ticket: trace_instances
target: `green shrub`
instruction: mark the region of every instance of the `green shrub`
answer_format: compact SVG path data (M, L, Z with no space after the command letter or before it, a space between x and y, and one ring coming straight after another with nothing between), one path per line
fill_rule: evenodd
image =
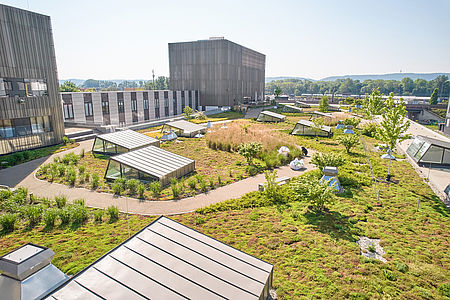
M104 213L104 210L100 209L95 209L93 213L94 217L94 221L97 223L101 223L102 222L102 218Z
M66 179L68 183L70 186L74 186L76 181L77 175L75 169L72 167L68 167L67 170L66 175Z
M408 265L402 262L396 262L396 266L397 270L403 273L407 273L409 270L409 269Z
M252 143L242 144L238 147L238 153L241 155L246 159L248 164L251 165L253 161L253 158L258 156L258 155L262 150L262 144L258 142L250 142Z
M86 170L86 166L82 165L78 166L78 171L80 176L82 176Z
M42 217L43 207L40 205L28 205L24 207L22 211L24 216L28 221L28 226L32 227L36 225L41 221Z
M318 210L320 211L324 209L326 204L334 203L335 197L333 188L329 186L327 182L320 183L318 179L313 177L308 178L302 177L291 181L289 186L293 199L299 201L306 201L312 206L314 210Z
M192 178L188 180L188 185L191 189L195 190L196 188L196 182L194 178Z
M222 184L222 180L220 175L217 176L217 181L220 187Z
M378 125L374 123L367 123L363 125L361 129L361 134L366 135L366 136L374 138L376 135Z
M338 142L345 147L347 153L350 153L351 148L355 147L359 142L359 138L357 135L349 134L345 134L343 135L338 137Z
M28 151L24 151L23 153L23 157L25 161L29 160L31 157L31 152L27 150Z
M171 190L174 198L178 198L180 194L180 188L177 183L172 183L171 186Z
M203 180L198 184L200 185L200 189L202 192L206 192L208 190L207 186L208 187L207 183Z
M71 165L76 165L78 162L80 158L80 156L75 154L76 153L71 152L71 153L66 154L61 158L61 162L66 165L73 164Z
M275 181L277 177L277 172L275 169L272 173L268 171L265 172L265 176L266 182L264 185L264 195L270 200L274 203L279 203L282 199L281 188Z
M58 196L54 196L56 197L54 198L57 206L57 208L62 208L66 205L67 201L67 200L66 196L62 195Z
M321 170L326 166L340 167L341 166L345 163L345 159L344 158L341 154L335 153L325 153L321 154L317 152L312 156L311 163L315 165Z
M450 297L450 283L443 283L445 284L440 284L438 287L439 294L444 295L442 296Z
M53 228L55 224L55 222L58 216L58 209L56 208L47 208L43 213L43 219L47 228Z
M71 208L70 214L70 218L74 224L75 224L79 225L84 223L88 218L88 212L87 208L83 205L73 205Z
M6 189L2 189L1 191L0 189L0 202L2 202L8 199L12 195L11 191Z
M92 175L91 188L94 189L96 189L98 187L99 183L99 178L98 174L95 173L93 174Z
M137 189L139 197L139 198L143 199L144 197L145 190L145 186L142 182L141 185L140 183Z
M24 161L24 157L22 152L16 152L18 153L14 153L12 157L13 157L14 164L18 164Z
M71 218L71 208L70 206L66 206L58 210L58 216L60 219L62 224L64 225L69 223Z
M119 211L117 206L109 206L107 209L107 213L109 216L109 222L111 223L117 221L119 218Z
M277 166L281 165L280 157L281 157L277 152L273 151L271 152L262 154L261 157L265 164L267 169L272 169Z
M82 159L85 155L85 150L86 149L82 148L80 154L80 156Z
M264 207L269 206L275 204L262 193L258 192L250 192L241 197L242 198L232 199L211 205L207 207L201 208L196 210L197 213L205 214L220 211L237 210L241 210L247 208Z
M58 174L61 178L62 177L65 175L66 170L66 166L62 164L58 164L60 165L57 165Z
M112 186L112 191L113 189L114 194L119 195L125 190L125 180L121 178L117 178L114 182Z
M209 186L212 190L213 189L215 188L215 184L213 180L211 179L209 179Z
M152 181L149 186L150 190L154 196L158 198L160 196L161 192L161 183L158 181Z
M85 182L89 182L90 178L90 173L86 171L84 175L84 180Z
M348 119L344 119L342 123L345 125L350 125L354 127L355 129L358 126L361 121L361 119L357 118L346 118Z
M85 206L85 200L80 198L80 199L73 200L75 201L73 203L74 205Z
M251 176L254 176L259 173L259 169L258 167L254 165L249 165L251 166L247 166L246 169L247 173Z
M140 181L136 179L129 179L131 180L127 180L125 184L127 189L128 189L131 195L133 195L135 194L138 187L140 183Z
M2 227L2 231L5 232L10 232L14 231L15 224L17 220L17 215L15 214L10 213L6 213L0 216L0 224Z
M65 146L69 141L69 138L67 136L63 136L62 141Z
M395 272L385 269L384 268L383 273L384 277L389 280L392 281L396 281L397 279L397 274Z

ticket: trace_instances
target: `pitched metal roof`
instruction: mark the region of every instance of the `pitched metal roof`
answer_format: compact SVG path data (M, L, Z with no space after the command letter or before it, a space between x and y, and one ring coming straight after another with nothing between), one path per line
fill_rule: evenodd
M47 299L100 299L246 299L259 299L264 292L264 288L271 279L272 265L240 251L170 219L162 216L120 245L99 259L74 277L64 285L49 295Z
M300 108L292 105L285 105L285 107L290 109L302 112L304 111Z
M314 123L311 121L306 120L302 119L301 119L296 123L299 124L310 127L314 127ZM321 128L324 131L330 132L331 131L331 127L324 125L322 125Z
M167 125L176 128L180 129L187 133L195 132L203 130L205 130L205 127L201 125L193 123L188 121L183 120L179 120L177 121L169 122L164 125Z
M111 157L110 159L121 163L139 171L161 178L177 170L195 162L194 160L173 153L154 146L149 146Z
M130 150L142 147L148 145L152 145L159 144L158 140L143 134L136 132L132 130L125 130L123 131L119 131L111 133L103 134L96 137L98 138L117 145L125 148Z
M330 117L331 119L332 115L332 114L322 112L318 111L314 111L313 113L312 111L312 114L319 115L325 117Z
M450 142L448 142L441 140L425 136L419 135L418 134L417 138L421 139L421 140L433 145L435 145L443 148L450 149Z
M275 118L281 119L285 119L287 117L284 115L280 114L270 111L263 111L261 112L260 113L260 114L264 114Z

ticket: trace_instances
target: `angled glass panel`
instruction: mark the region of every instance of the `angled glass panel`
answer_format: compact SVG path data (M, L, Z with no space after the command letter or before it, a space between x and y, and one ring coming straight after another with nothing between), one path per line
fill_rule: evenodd
M121 178L120 163L117 162L111 159L105 176L107 179L111 179L114 180L118 178Z
M444 149L440 147L433 145L431 145L421 159L421 162L432 163L440 164L442 159Z

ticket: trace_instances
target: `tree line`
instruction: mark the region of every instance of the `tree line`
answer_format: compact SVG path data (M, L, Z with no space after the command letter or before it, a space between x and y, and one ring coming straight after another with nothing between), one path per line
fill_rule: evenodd
M91 91L118 91L123 90L127 88L132 88L150 90L165 90L169 89L169 77L159 76L154 80L143 81L145 80L135 81L123 81L118 84L114 81L102 80L89 79L79 86L70 81L65 81L60 87L60 92L70 92Z
M378 89L383 94L388 95L392 92L395 95L431 97L430 96L436 88L438 97L448 97L450 92L450 83L447 76L440 75L434 79L429 81L422 79L413 80L408 77L404 78L400 81L396 80L365 80L362 82L358 80L353 80L349 78L343 79L338 79L334 81L316 81L293 79L278 80L266 83L265 88L266 94L273 94L277 88L281 89L283 93L298 96L305 94L342 94L361 95L370 94L374 89Z

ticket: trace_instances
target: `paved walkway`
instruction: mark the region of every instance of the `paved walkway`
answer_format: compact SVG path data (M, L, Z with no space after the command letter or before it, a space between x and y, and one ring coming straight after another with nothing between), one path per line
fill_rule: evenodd
M10 186L25 186L32 193L36 196L53 198L53 197L61 194L66 195L69 201L82 198L85 199L86 205L90 207L105 208L111 205L117 205L120 211L136 214L149 215L164 215L179 214L193 211L199 208L227 200L240 197L246 193L257 190L258 183L265 182L264 174L260 174L213 190L205 194L201 194L191 197L177 200L161 201L143 201L133 198L117 196L107 193L99 193L87 189L70 187L61 184L51 183L37 179L34 175L38 167L43 163L47 163L52 162L55 156L62 156L70 152L80 153L81 149L85 149L86 152L91 150L93 140L81 142L79 147L53 155L49 157L36 160L3 170L0 170L0 184L6 184ZM287 166L276 169L278 177L291 177L299 175L305 171L293 171ZM304 159L306 170L310 170L315 167L309 164L312 153Z
M422 166L418 166L409 156L406 151L414 139L408 139L399 143L399 147L407 156L408 160L422 178L427 178L429 179L428 183L435 193L437 195L442 199L445 199L444 192L445 187L450 183L450 169L436 167ZM411 121L410 126L407 133L411 134L415 136L420 135L444 141L450 143L450 139L432 130L413 121Z
M259 113L266 109L270 108L268 107L260 107L258 108L249 108L246 113L245 115L245 119L256 118L258 117Z

